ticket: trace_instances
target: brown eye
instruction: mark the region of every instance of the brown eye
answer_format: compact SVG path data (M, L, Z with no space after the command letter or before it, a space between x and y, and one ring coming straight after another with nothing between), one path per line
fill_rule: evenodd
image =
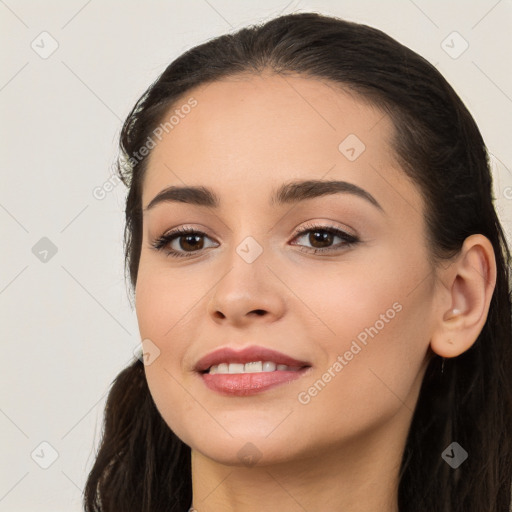
M194 251L202 248L204 244L204 240L202 239L202 235L192 234L186 235L181 235L175 238L179 241L180 248L187 251L189 250Z
M330 245L334 238L333 234L325 231L319 230L314 231L310 231L308 241L316 248L323 248Z
M317 253L333 251L354 245L359 242L358 238L332 226L308 226L307 229L302 230L295 236L294 240L299 240L302 238L306 238L306 242L312 245L308 251L308 247L301 244L292 244L295 245L301 245L301 250L305 252L312 252ZM332 247L333 242L337 237L343 241Z
M179 228L163 235L151 244L156 250L168 250L168 255L174 257L186 257L191 256L205 248L204 241L205 238L210 238L204 233L193 229L185 228Z

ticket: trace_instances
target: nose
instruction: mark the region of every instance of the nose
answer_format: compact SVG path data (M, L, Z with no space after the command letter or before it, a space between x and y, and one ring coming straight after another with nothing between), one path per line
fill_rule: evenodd
M268 267L263 254L251 263L246 262L235 253L234 257L230 260L231 266L214 288L212 295L208 303L208 313L215 323L224 324L240 327L248 325L254 322L263 322L267 323L279 320L283 315L286 307L282 284Z

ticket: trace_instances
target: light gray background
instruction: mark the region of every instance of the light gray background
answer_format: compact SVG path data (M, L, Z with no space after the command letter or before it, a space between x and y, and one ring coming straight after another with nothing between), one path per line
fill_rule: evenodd
M114 377L129 362L140 339L135 315L128 300L123 275L122 233L125 186L118 185L100 201L93 196L93 190L109 180L122 121L145 88L183 51L212 37L284 13L313 10L376 26L433 62L455 88L473 114L492 154L498 211L508 233L512 233L512 146L511 142L512 80L510 61L512 46L512 1L502 0L455 1L399 0L392 1L210 0L136 2L121 0L26 1L0 0L0 35L3 63L0 70L1 152L0 224L2 232L0 295L2 354L0 417L2 469L0 483L0 511L81 511L81 494L99 437L106 394ZM41 253L44 236L57 247L56 255ZM53 41L59 43L56 51L48 56ZM470 46L456 58L466 43Z

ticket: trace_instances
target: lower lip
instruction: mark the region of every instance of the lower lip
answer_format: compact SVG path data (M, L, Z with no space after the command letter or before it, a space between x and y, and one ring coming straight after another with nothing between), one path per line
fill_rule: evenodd
M300 378L311 368L309 366L296 371L279 371L236 374L210 374L208 373L200 374L207 387L214 391L227 395L240 396L247 396L256 394L283 384L288 383Z

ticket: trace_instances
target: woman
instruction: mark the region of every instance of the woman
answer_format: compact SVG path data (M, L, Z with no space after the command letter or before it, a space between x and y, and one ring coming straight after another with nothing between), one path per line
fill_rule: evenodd
M374 28L310 12L285 16L208 41L177 58L137 102L122 128L119 173L127 187L125 248L144 354L117 376L107 400L103 439L84 492L86 511L281 511L504 512L510 508L512 469L512 418L510 253L493 205L488 156L480 132L461 100L435 68L411 50Z

